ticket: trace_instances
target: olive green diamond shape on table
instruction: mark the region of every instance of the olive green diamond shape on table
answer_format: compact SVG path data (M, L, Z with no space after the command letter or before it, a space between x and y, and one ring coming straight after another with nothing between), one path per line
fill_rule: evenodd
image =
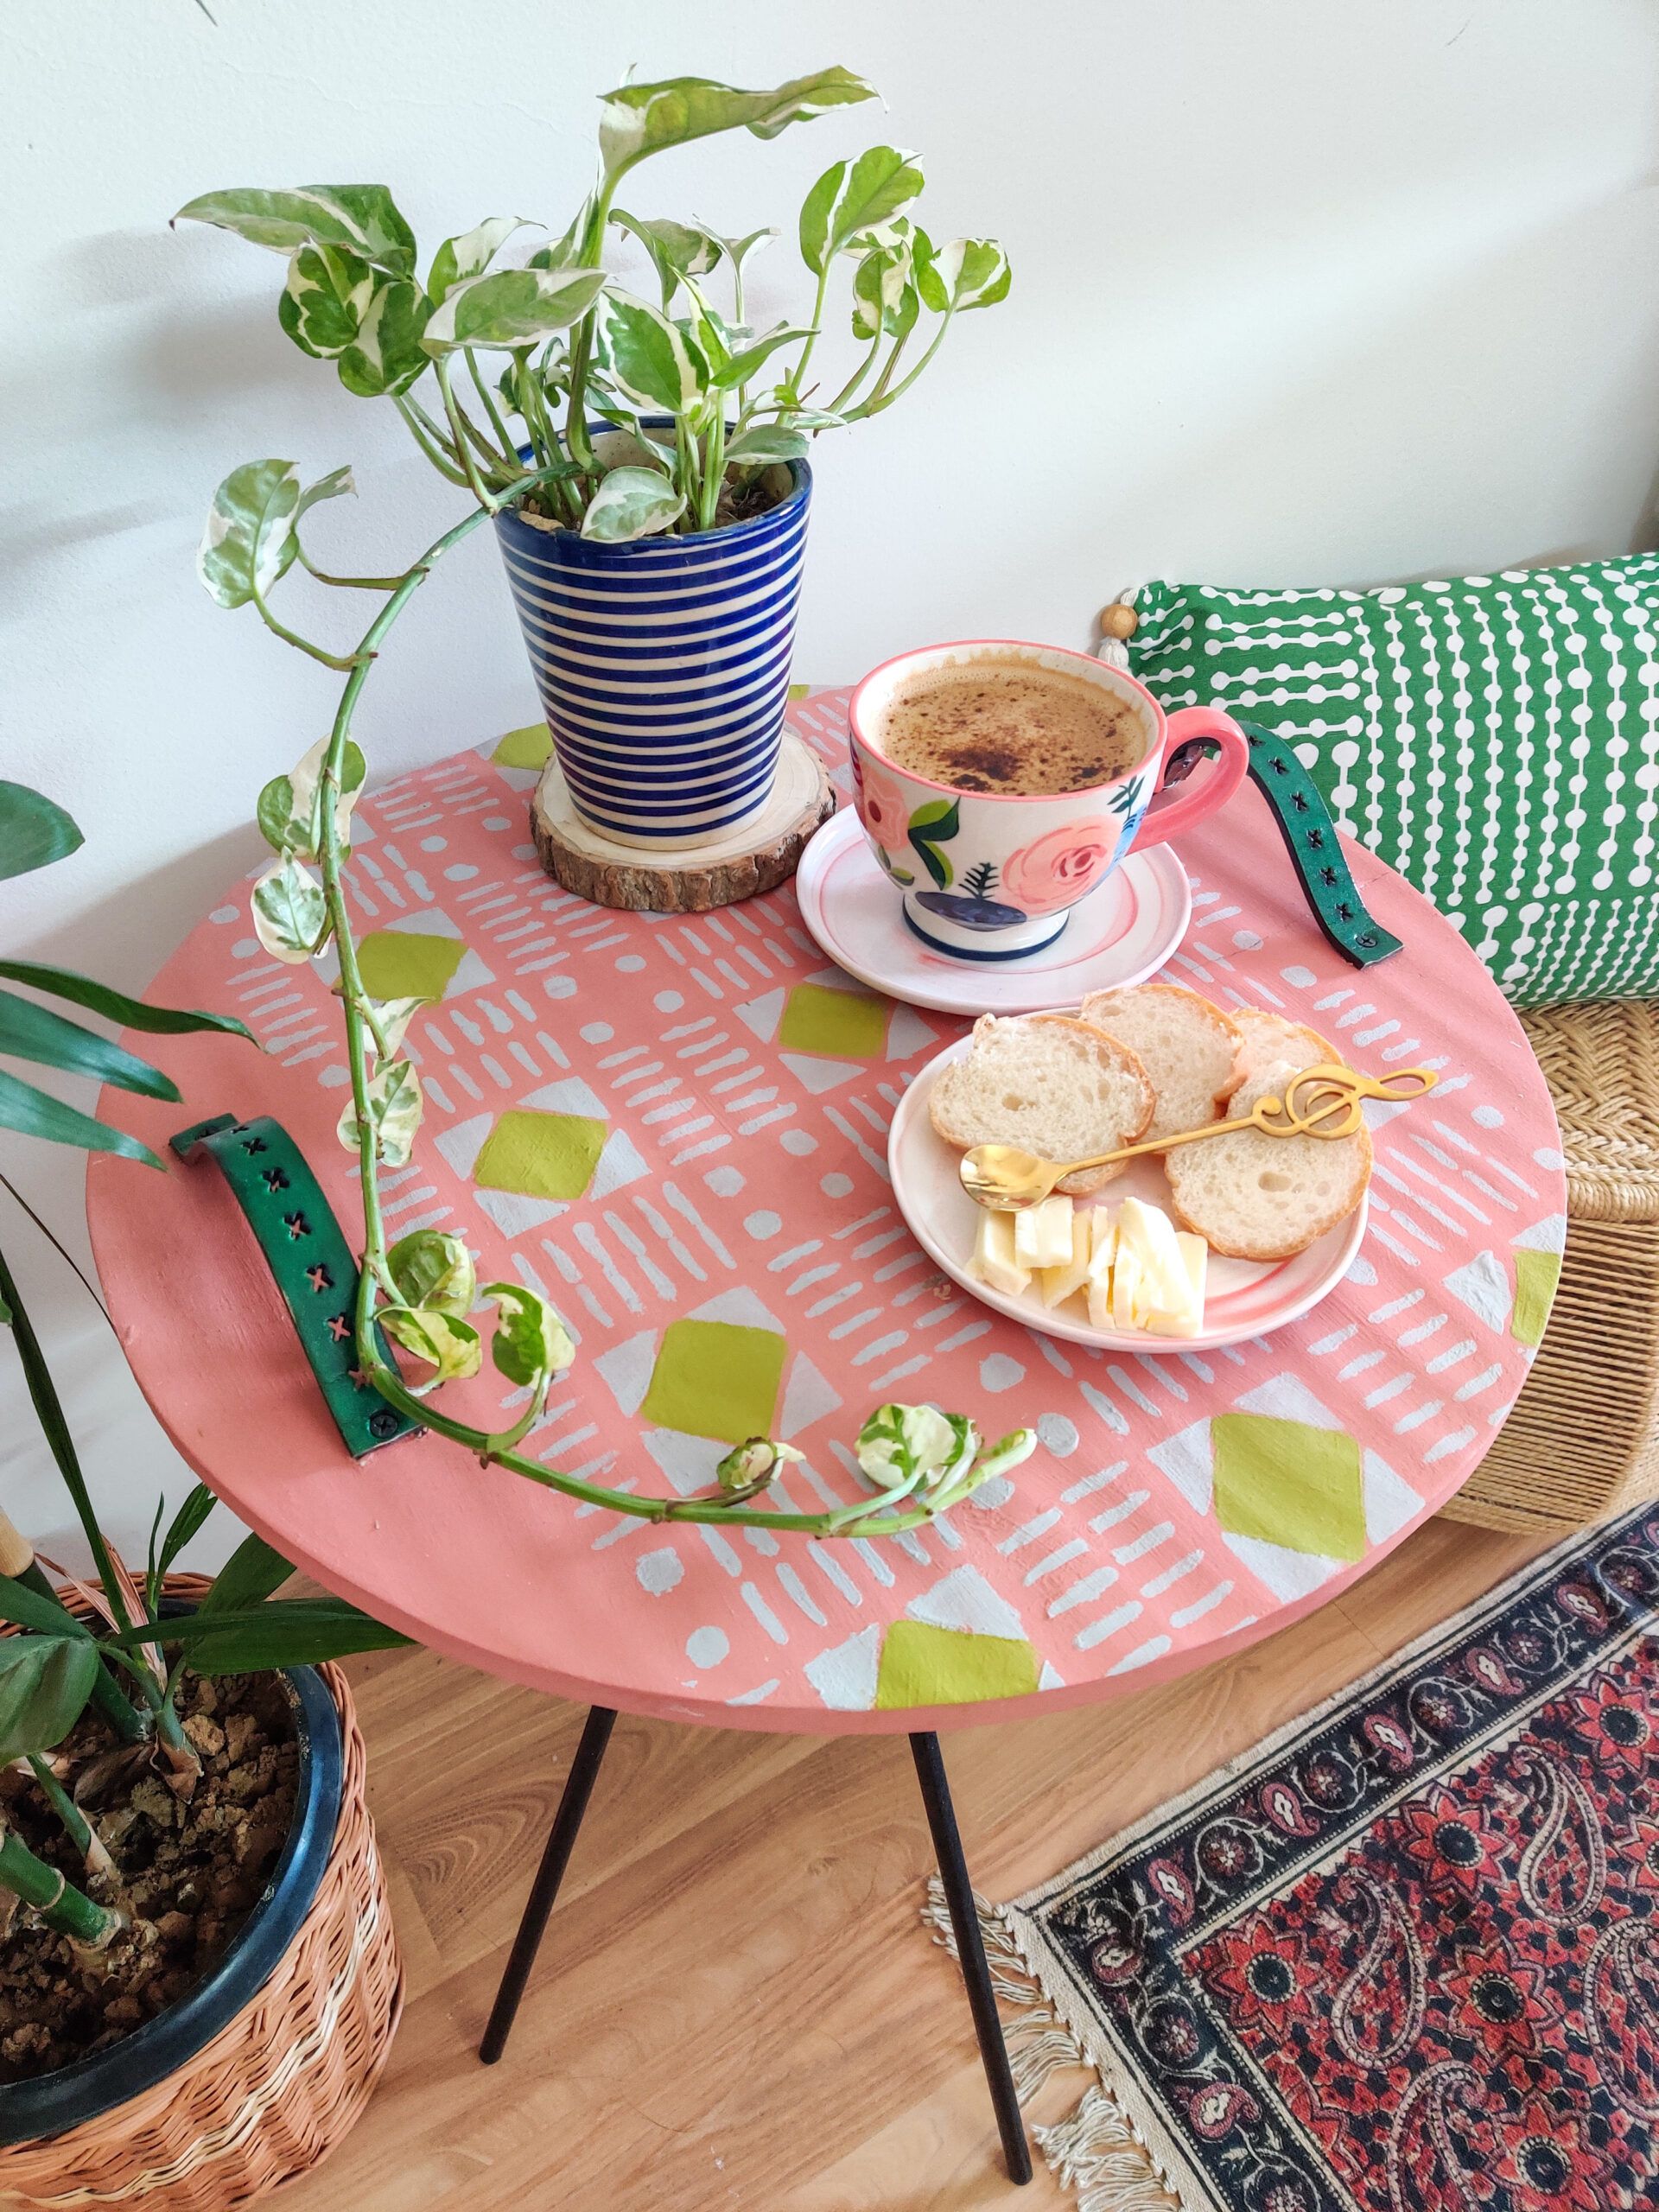
M1352 1561L1363 1557L1367 1542L1359 1448L1349 1433L1262 1414L1229 1414L1212 1418L1213 1503L1217 1522L1230 1534L1258 1539L1290 1549Z
M1535 1348L1542 1341L1561 1271L1561 1255L1552 1251L1522 1249L1516 1252L1516 1294L1511 1319L1511 1335L1518 1343Z
M502 1115L485 1141L474 1167L474 1180L479 1186L549 1200L571 1200L582 1197L591 1181L609 1130L605 1120L542 1110L516 1109Z
M359 965L363 985L371 996L382 1000L412 997L435 1001L442 998L468 949L461 939L441 935L386 930L371 932L359 945Z
M644 1418L662 1427L733 1444L772 1433L787 1345L781 1333L741 1325L683 1319L669 1324L658 1353L643 1408Z
M790 988L776 1039L781 1048L836 1058L867 1058L883 1051L889 1007L884 1000L858 993L802 982Z
M542 722L508 732L500 738L490 756L493 761L505 767L520 770L538 770L547 761L551 747L550 734L547 723Z
M874 1708L890 1710L971 1702L1033 1694L1039 1687L1039 1662L1035 1650L1027 1641L943 1628L926 1623L902 1618L888 1628L880 1651Z

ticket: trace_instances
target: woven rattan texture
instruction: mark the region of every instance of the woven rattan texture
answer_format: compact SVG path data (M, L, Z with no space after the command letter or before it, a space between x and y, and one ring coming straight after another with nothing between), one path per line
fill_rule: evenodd
M1548 1331L1520 1398L1476 1474L1443 1510L1447 1517L1489 1527L1556 1531L1598 1520L1659 1491L1659 1003L1624 1000L1524 1013L1522 1019L1551 1086L1561 1128L1568 1188L1568 1229L1561 1277Z
M0 2150L0 2196L29 2206L58 2208L150 2202L172 2212L231 2212L318 2164L351 2129L371 2093L388 2053L402 2005L402 1973L365 1791L365 1751L348 1685L339 1668L325 1664L321 1671L340 1713L344 1791L333 1850L317 1893L295 1942L257 1996L184 2067L150 2091L88 2123L41 2142ZM199 1577L169 1577L169 1593L196 1599L207 1586Z

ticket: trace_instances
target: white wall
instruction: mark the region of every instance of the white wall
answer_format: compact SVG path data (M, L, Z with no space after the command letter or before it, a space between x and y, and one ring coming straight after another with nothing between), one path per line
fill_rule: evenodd
M280 335L273 312L281 264L217 232L166 227L174 208L210 187L360 179L391 183L426 248L488 213L531 214L562 228L588 181L595 92L624 77L695 73L760 86L836 60L873 77L888 102L797 128L768 147L746 136L696 145L640 173L639 213L696 213L731 232L777 220L786 234L760 266L762 315L807 307L791 238L804 189L833 157L882 137L927 156L929 227L1000 234L1016 272L1010 302L963 322L923 385L880 423L823 442L797 673L841 680L904 645L978 631L1083 643L1095 607L1122 583L1160 571L1233 582L1363 581L1628 548L1643 524L1659 429L1659 21L1648 0L210 0L216 24L189 0L10 0L0 22L0 434L6 456L0 586L0 772L50 790L82 823L87 848L48 875L0 887L0 945L54 954L137 988L226 882L256 859L252 798L321 729L332 679L200 592L191 557L213 486L238 461L280 453L315 474L350 460L364 496L318 518L318 548L346 567L388 569L459 511L384 405L355 401ZM377 767L406 766L535 716L534 699L493 550L480 541L434 582L377 677L358 727ZM0 1236L26 1269L112 1520L130 1535L158 1479L184 1480L83 1298L0 1194ZM60 1529L63 1513L11 1392L0 1397L0 1495L20 1520ZM78 1160L8 1142L0 1164L82 1249Z

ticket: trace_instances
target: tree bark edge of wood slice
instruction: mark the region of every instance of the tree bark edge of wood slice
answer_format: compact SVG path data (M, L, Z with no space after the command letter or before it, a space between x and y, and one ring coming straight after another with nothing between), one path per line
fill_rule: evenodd
M550 757L530 804L531 828L540 864L563 887L597 905L625 911L673 912L709 912L770 891L793 876L810 838L836 808L837 798L823 760L797 733L785 728L780 748L779 767L767 806L753 823L698 846L658 854L612 842L577 818L556 757Z

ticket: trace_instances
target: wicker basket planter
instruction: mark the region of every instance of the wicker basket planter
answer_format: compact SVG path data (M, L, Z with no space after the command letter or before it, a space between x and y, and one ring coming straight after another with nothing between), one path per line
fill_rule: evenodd
M180 2212L229 2212L318 2164L355 2124L384 2064L402 2007L402 1974L365 1792L365 1753L348 1684L336 1666L290 1670L301 1702L302 1768L294 1826L266 1893L213 1972L183 2000L111 2049L53 2075L0 2088L0 2198L41 2209L152 2201ZM169 1577L168 1595L193 1600L207 1586L198 1577Z
M1443 1510L1445 1517L1498 1529L1560 1532L1599 1519L1659 1491L1659 1004L1626 1000L1542 1009L1522 1016L1554 1096L1561 1128L1568 1192L1568 1225L1562 1272L1550 1322L1527 1384L1475 1476Z

